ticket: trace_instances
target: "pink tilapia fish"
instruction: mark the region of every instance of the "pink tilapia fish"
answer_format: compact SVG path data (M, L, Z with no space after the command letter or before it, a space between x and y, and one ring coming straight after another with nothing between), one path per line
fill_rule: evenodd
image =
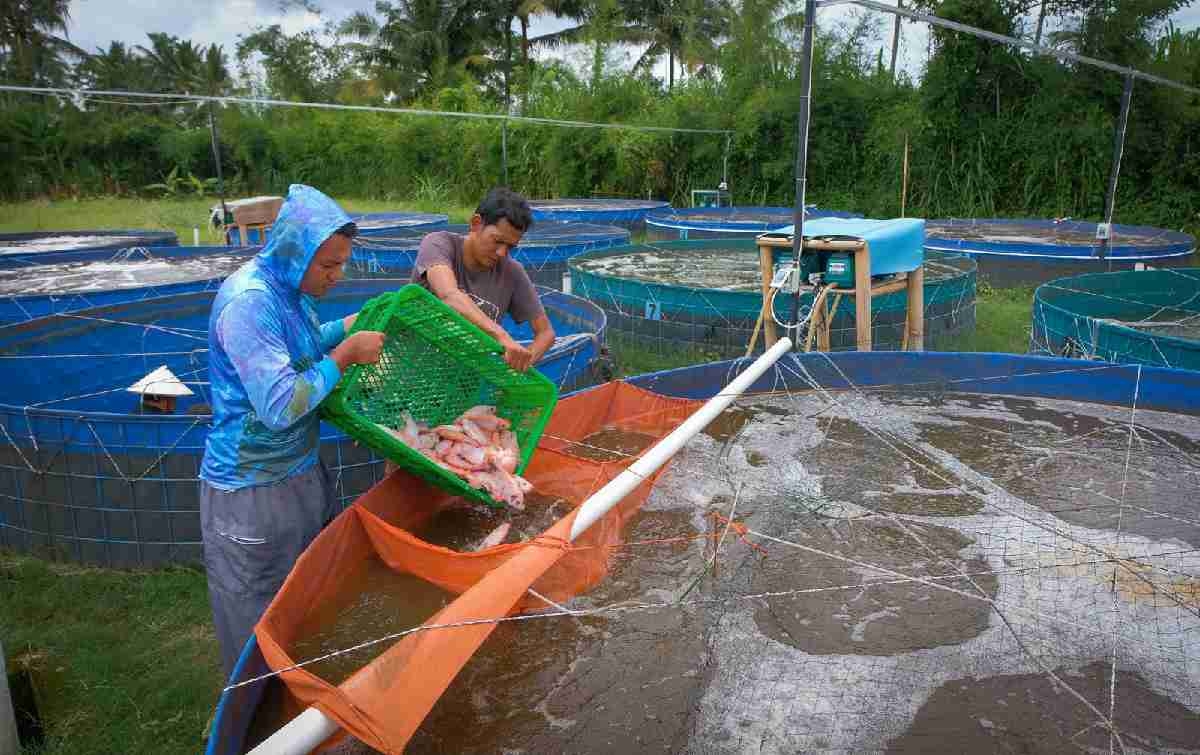
M472 550L479 551L500 545L507 538L511 528L511 524L507 522L501 524L479 542Z
M520 450L509 420L497 415L493 406L479 405L467 410L453 423L433 427L417 421L407 411L401 414L398 429L380 425L382 429L403 443L466 481L474 488L484 490L495 500L517 509L523 509L525 495L532 490L532 484L515 474L521 456Z

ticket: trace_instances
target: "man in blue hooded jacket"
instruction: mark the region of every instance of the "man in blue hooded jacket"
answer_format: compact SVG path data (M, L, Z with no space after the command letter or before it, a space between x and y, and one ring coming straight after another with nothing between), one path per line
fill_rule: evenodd
M332 199L309 186L292 185L263 251L222 284L209 317L209 342L213 421L200 471L201 523L210 600L225 673L228 678L245 642L302 551L337 512L332 482L318 455L319 419L316 410L349 365L378 362L384 334L364 331L345 338L357 315L320 324L313 304L341 279L356 229L350 218Z

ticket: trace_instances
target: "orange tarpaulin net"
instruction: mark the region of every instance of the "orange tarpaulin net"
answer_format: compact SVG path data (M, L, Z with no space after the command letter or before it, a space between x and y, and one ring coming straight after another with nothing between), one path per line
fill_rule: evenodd
M425 623L448 624L498 618L548 606L529 589L557 603L590 589L605 576L612 547L619 543L625 522L643 503L657 475L650 478L573 543L566 541L579 504L627 467L636 457L618 457L613 461L597 461L582 442L596 433L612 429L661 439L703 404L699 402L665 397L617 381L560 401L525 474L540 495L560 498L572 504L572 511L534 539L475 552L459 552L428 543L411 534L452 501L446 494L401 471L378 483L325 529L299 560L255 630L259 645L272 670L288 669L307 658L293 657L290 650L324 605L336 604L367 560L378 557L394 572L409 574L458 596ZM382 752L399 753L457 674L497 625L491 621L409 633L338 687L302 668L281 672L296 707L315 706L355 736Z

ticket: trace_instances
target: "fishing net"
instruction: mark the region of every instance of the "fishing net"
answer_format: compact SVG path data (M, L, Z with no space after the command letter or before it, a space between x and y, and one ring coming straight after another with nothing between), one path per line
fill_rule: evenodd
M554 501L567 513L530 540L467 553L433 545L412 534L439 511L454 504L452 497L401 471L379 483L336 519L305 552L255 630L268 666L280 673L289 693L289 708L314 706L339 723L345 731L383 752L400 752L459 671L497 626L496 618L550 608L596 585L607 571L612 546L620 542L623 525L644 501L658 475L653 475L572 544L567 541L576 506L632 463L637 454L589 455L582 441L599 433L623 433L643 439L643 448L666 435L701 405L699 401L665 397L618 381L561 401L525 474L541 501ZM297 651L314 627L329 623L329 612L344 604L374 560L382 561L390 572L412 578L415 592L435 588L447 594L443 607L434 599L431 614L394 633L395 644L376 643L382 654L340 683L334 674L319 675L313 666L296 667L297 661L311 659ZM420 631L418 624L437 628Z
M688 444L649 492L603 524L610 529L565 551L552 520L528 544L444 557L460 584L436 585L408 570L409 582L392 603L371 603L361 632L315 646L299 626L287 651L311 674L341 687L345 705L357 705L357 678L387 689L371 716L413 716L401 736L378 750L420 753L569 752L776 753L813 752L1189 752L1200 739L1199 523L1195 515L1200 428L1192 395L1194 372L997 355L813 354L785 357ZM424 490L368 494L353 533L375 572L335 577L325 572L347 567L336 548L327 549L302 593L289 597L309 622L377 579L399 574L374 543L396 537L368 515L442 543L420 519L442 520ZM653 410L613 410L611 424L564 402L540 452L539 496L592 489L613 473L563 458L610 463L639 453L603 432L655 432ZM662 394L698 398L724 392L740 362L701 365L632 379ZM403 638L409 649L335 672L320 655L423 623L437 626ZM639 396L625 387L605 386L604 404ZM384 620L420 601L426 613L386 625ZM338 589L319 592L326 578Z

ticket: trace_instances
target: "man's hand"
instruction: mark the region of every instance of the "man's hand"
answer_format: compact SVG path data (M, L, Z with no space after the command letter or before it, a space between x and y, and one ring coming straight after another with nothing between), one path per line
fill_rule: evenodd
M501 340L501 344L504 348L504 361L513 369L519 372L524 372L530 367L533 361L533 355L530 350L522 346L505 333L505 337Z
M373 364L379 361L385 336L382 332L372 331L360 331L349 336L331 352L331 356L338 365L339 369L343 371L353 364Z

